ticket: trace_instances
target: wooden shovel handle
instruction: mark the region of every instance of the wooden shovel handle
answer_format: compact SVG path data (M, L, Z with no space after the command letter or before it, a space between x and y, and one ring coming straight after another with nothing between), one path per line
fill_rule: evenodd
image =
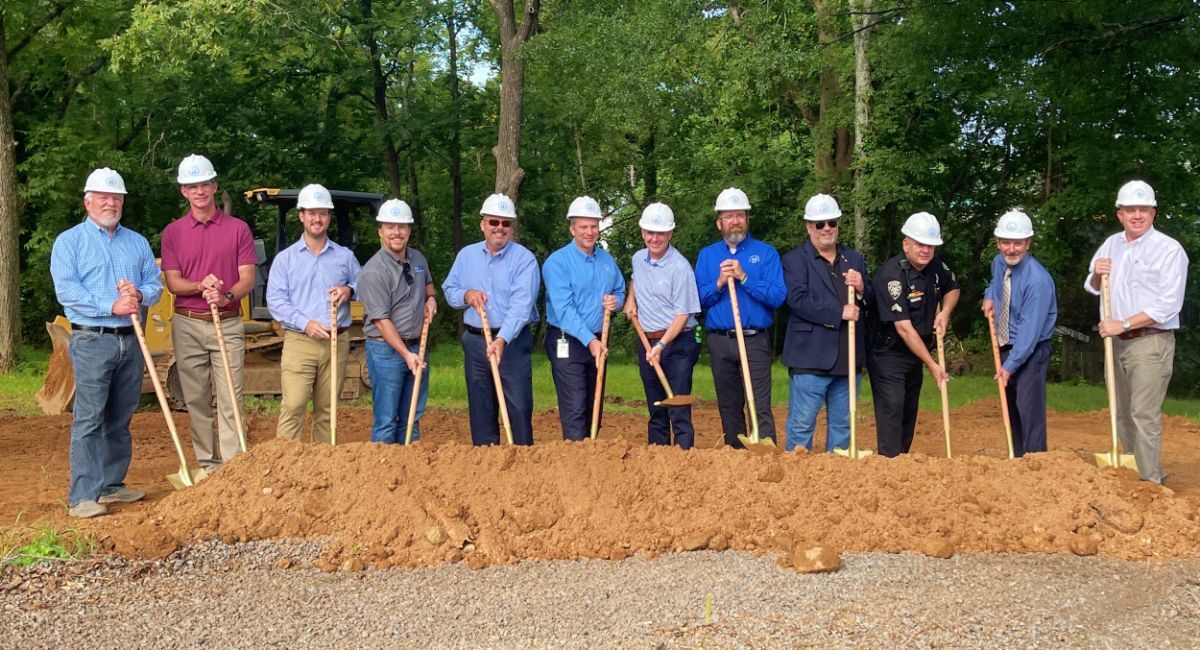
M736 287L736 280L729 278L726 283L730 294L731 306L743 377L752 428L750 438L753 443L757 443L759 439L759 427L751 377L743 331L740 318L740 312Z
M330 305L330 399L330 437L331 445L336 445L337 441L336 433L338 392L337 379L338 349L337 341L338 337L337 316L337 308L331 300Z
M1115 355L1112 337L1103 337L1105 360L1105 370L1106 390L1110 416L1112 466L1120 467L1120 457L1118 444L1115 371ZM1103 319L1111 319L1111 300L1109 274L1101 275L1101 302Z
M651 345L643 329L637 316L631 316L630 320L636 331L647 354L651 351ZM668 398L671 399L674 395L667 378L659 363L651 363L664 388Z
M597 437L601 409L603 401L603 395L604 377L608 352L604 351L596 360L597 366L597 374L590 433L593 440ZM606 349L611 319L611 313L607 308L601 307L604 311L601 338L601 345Z
M997 384L999 395L1002 417L1008 445L1008 456L1011 460L1015 456L1011 423L1007 402L1005 385L997 378ZM995 324L993 318L987 318L995 368L998 375L1002 366Z
M426 348L430 324L430 320L427 310L424 314L419 346L418 356L420 363L415 374L413 382L412 398L409 407L406 428L405 445L410 445L412 441L412 435L415 425L415 420L418 404L421 384L423 377Z
M185 485L190 485L191 478L188 470L186 457L162 386L157 373L151 353L146 342L139 314L135 312L131 316L132 325L141 350L146 367L158 401L180 461L179 475Z
M239 440L240 449L243 453L247 451L247 442L241 414L241 405L236 395L229 356L217 305L213 302L210 307L216 336L221 356L225 379L228 389L228 396L233 409L234 418Z
M493 377L493 381L497 396L502 423L506 436L507 442L510 446L514 444L508 411L499 369L499 361L487 353L492 343L492 337L485 309L477 308L477 312L480 316L485 345L485 354L488 358Z
M856 322L852 320L848 322L848 344L847 349L848 373L849 424L850 428L849 457L853 459L858 459L858 451L856 437L857 385L856 386L857 369ZM847 286L848 304L855 304L855 290L853 286Z

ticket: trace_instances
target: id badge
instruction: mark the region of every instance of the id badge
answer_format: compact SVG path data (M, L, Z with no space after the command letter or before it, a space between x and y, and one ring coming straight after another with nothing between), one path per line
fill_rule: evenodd
M556 352L558 359L569 359L569 343L565 336L558 338Z

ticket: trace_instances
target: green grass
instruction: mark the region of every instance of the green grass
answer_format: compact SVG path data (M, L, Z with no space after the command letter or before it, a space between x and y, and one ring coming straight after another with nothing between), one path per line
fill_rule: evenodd
M0 410L21 415L40 415L34 395L40 389L49 352L23 347L18 351L21 359L13 373L0 376ZM467 401L461 347L452 341L436 346L430 355L429 402L430 407L466 411ZM615 412L644 413L644 406L627 404L645 400L635 356L617 349L610 359L606 392L610 402L608 409ZM1075 381L1050 384L1047 397L1049 409L1064 412L1083 412L1107 408L1107 399L1103 385ZM995 381L988 375L955 376L949 384L949 399L952 408L998 397ZM549 362L540 348L533 352L533 377L536 409L547 409L553 407L555 393ZM694 372L692 394L704 401L715 401L712 372L703 355ZM1163 413L1187 417L1200 425L1200 399L1172 398L1165 400ZM786 407L788 397L788 375L786 369L777 363L773 368L773 404ZM279 399L248 396L246 402L248 411L270 416L278 413ZM931 411L940 411L940 395L935 383L927 377L921 394L921 409ZM870 381L864 375L860 392L860 411L868 414L871 409ZM365 396L348 406L370 407L370 396ZM143 409L157 410L157 404L151 397L142 401Z
M6 530L0 534L0 565L24 567L39 563L86 558L93 554L99 545L95 540L73 528L57 529L47 524L38 524L31 528L15 527Z

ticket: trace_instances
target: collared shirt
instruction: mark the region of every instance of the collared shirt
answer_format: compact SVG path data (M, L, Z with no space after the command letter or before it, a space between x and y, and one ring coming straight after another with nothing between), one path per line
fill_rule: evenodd
M511 242L493 256L484 241L463 247L459 252L442 286L443 293L449 305L455 309L464 310L463 321L468 326L482 328L482 322L477 311L465 304L465 295L467 290L479 290L487 295L486 311L490 327L499 329L498 336L508 342L513 341L528 324L540 318L535 303L541 284L537 261L533 254L521 244Z
M873 279L875 297L877 305L877 315L883 329L891 328L896 321L909 320L917 334L926 339L933 335L933 325L938 307L938 302L947 294L958 289L955 275L937 255L920 272L910 265L903 253L886 261L876 272Z
M328 239L324 248L317 255L310 252L302 235L298 242L280 251L273 261L270 271L266 296L269 310L273 318L281 323L285 329L303 333L309 321L315 321L330 328L329 288L346 285L355 291L361 267L351 251ZM350 307L347 299L338 309L338 327L343 330L351 325Z
M1143 311L1156 322L1153 326L1164 329L1178 329L1181 325L1179 316L1183 303L1189 259L1181 246L1176 240L1153 228L1132 242L1127 241L1124 231L1111 235L1100 247L1092 258L1084 285L1085 290L1094 295L1100 295L1100 291L1090 286L1096 261L1100 258L1112 258L1110 282L1112 318L1125 321Z
M117 283L123 278L134 284L142 295L142 306L147 307L157 304L162 292L160 273L147 240L141 235L118 224L112 235L89 218L60 234L53 243L50 267L57 297L69 321L78 325L98 327L125 327L131 325L131 317L112 315L112 307L119 297Z
M716 281L720 274L720 264L729 259L737 259L747 276L746 281L737 285L739 308L743 329L767 329L773 324L773 313L785 300L786 294L779 254L771 245L748 236L731 252L725 240L718 241L702 249L698 256L695 272L701 306L705 311L705 326L711 330L726 330L735 329L728 287L717 290Z
M224 292L230 290L239 279L238 266L255 266L257 262L253 236L247 223L218 209L208 222L199 222L191 211L166 226L161 235L162 271L179 271L184 279L198 282L210 274L221 280ZM174 306L200 312L209 312L209 305L201 294L176 297Z
M422 327L427 293L426 286L434 283L426 258L418 251L410 248L405 250L406 260L398 260L387 250L381 249L364 265L358 280L357 293L364 310L363 333L370 337L380 337L381 333L374 323L375 319L386 319L391 321L401 338L408 339L418 338ZM405 274L405 264L409 269Z
M1037 344L1051 338L1057 318L1056 288L1053 279L1045 268L1030 255L1026 255L1011 271L1010 281L1009 334L1008 340L1013 346L1003 366L1006 371L1013 374L1029 358ZM991 267L992 279L985 292L985 298L995 302L995 319L998 323L1005 270L1008 266L1003 255L997 254L993 259Z
M586 346L596 338L594 333L601 332L603 320L603 296L607 294L615 295L619 306L625 299L625 281L612 256L600 246L596 246L592 254L586 254L572 241L550 255L543 266L543 277L546 288L546 308L548 324L562 330Z
M691 315L700 313L700 302L694 274L686 258L674 247L669 245L662 258L657 260L652 259L647 248L642 249L632 256L632 276L639 320L646 331L666 331L677 316L686 314ZM684 328L694 328L697 321L695 316L689 316Z

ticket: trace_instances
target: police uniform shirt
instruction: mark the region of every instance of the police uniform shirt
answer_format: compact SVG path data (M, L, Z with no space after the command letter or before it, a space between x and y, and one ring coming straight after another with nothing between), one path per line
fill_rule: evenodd
M423 321L423 315L426 298L426 285L433 282L426 258L418 250L406 249L406 261L399 261L386 250L380 249L364 266L358 282L358 295L364 311L363 332L367 337L382 337L374 323L376 319L390 319L401 338L410 340L419 337Z
M935 256L923 270L919 271L910 263L904 255L900 254L888 260L878 269L873 278L879 320L885 328L891 328L890 324L898 321L909 320L916 331L924 340L933 335L933 323L941 297L958 288L955 275L939 257Z

